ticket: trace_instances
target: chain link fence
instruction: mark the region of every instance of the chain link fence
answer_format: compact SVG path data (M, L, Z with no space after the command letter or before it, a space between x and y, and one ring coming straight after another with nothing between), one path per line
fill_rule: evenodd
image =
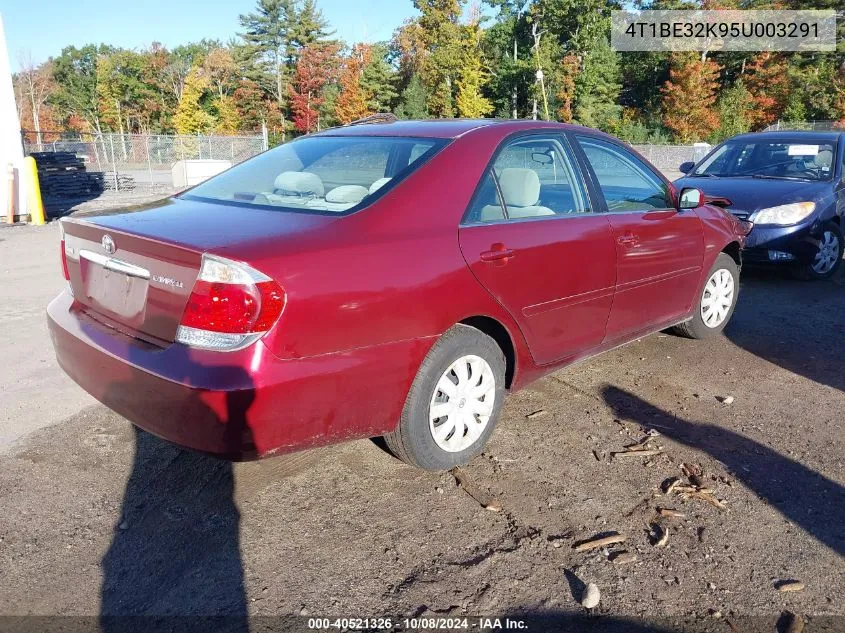
M220 168L239 163L265 150L268 144L263 136L204 136L106 133L100 134L77 133L59 135L60 140L38 143L33 132L23 131L25 153L42 159L45 169L42 179L54 180L54 188L42 182L47 197L64 197L72 197L75 190L83 197L92 197L92 193L119 192L143 195L158 193L166 194L185 187L189 182L187 161L219 161Z
M690 161L697 162L702 159L713 147L706 143L698 143L694 145L631 145L634 149L640 153L671 180L681 177L679 167L682 163Z

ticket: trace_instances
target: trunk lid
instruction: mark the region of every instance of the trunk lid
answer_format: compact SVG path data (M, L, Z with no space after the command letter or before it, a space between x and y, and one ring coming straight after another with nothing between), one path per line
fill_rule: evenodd
M331 222L334 218L205 203L180 199L170 199L129 212L81 219L65 218L62 223L70 284L78 306L92 317L124 333L164 346L173 341L201 266L203 252L212 252L253 264L249 256L267 256L269 251L276 251L286 239L295 238Z

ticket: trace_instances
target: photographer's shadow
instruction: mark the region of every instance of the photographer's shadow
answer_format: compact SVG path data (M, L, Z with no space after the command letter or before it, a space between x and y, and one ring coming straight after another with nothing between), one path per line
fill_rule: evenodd
M835 481L753 439L717 425L686 420L661 409L630 392L613 386L606 386L602 391L603 399L616 416L634 421L646 428L656 425L663 435L697 450L705 452L721 463L738 479L757 495L786 518L841 556L845 553L845 488Z
M102 630L126 632L161 630L248 631L247 610L239 537L240 515L234 500L234 474L230 462L180 448L133 426L136 441L132 469L127 481L121 511L111 545L102 560L102 574L100 622ZM246 415L255 395L248 389L227 398L227 419L215 418L234 438L251 438ZM107 396L132 406L150 394L136 394L131 382L111 385ZM194 393L185 410L215 415ZM244 372L236 367L218 368L209 371Z

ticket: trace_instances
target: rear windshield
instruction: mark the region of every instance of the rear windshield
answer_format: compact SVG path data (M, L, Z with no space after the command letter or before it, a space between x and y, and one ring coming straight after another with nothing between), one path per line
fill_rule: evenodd
M721 145L692 172L690 176L747 177L816 181L831 180L834 170L836 151L835 145L828 141L797 139L793 141L755 140L747 138L728 141Z
M183 198L248 206L324 214L350 213L370 204L376 197L395 185L421 165L446 143L441 139L394 137L350 137L314 136L299 139L266 152L204 182L183 194Z

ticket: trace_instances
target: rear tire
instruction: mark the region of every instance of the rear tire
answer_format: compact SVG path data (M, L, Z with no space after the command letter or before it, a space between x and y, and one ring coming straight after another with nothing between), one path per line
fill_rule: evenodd
M691 319L672 328L676 334L693 339L705 339L718 335L725 327L731 318L735 308L739 289L739 269L733 258L725 253L720 253L709 273L695 305Z
M480 453L497 424L505 395L505 374L506 364L503 352L494 340L475 328L460 324L451 328L441 336L424 359L411 387L397 428L384 436L387 446L396 457L410 464L429 471L442 471L464 464Z

